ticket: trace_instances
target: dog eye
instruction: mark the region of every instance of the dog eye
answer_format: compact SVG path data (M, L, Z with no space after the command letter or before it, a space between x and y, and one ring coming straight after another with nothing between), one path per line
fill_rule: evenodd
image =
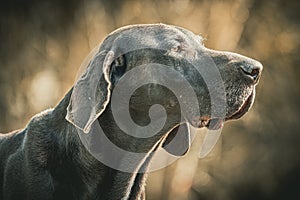
M117 81L125 74L126 70L127 66L126 68L126 64L125 57L123 56L118 57L116 60L115 59L111 66L111 72L110 76L112 83L115 83Z
M178 53L182 52L184 49L185 51L185 49L184 45L180 44L181 45L178 45L174 47L171 48L171 51Z
M113 66L112 72L115 76L120 77L124 74L126 70L125 66Z
M176 47L171 48L171 51L178 52L180 52L180 46L176 46Z

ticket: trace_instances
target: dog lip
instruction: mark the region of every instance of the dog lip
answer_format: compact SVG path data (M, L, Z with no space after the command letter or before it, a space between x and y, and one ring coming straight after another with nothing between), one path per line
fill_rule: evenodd
M236 119L238 119L244 115L251 107L253 103L254 95L254 90L249 96L238 110L231 115L225 118L210 118L212 117L207 115L205 116L200 116L194 117L191 123L192 126L196 128L201 128L205 127L209 129L210 130L217 130L223 127L225 121Z
M254 95L254 90L249 96L238 110L230 116L228 117L226 117L225 121L234 119L238 119L242 117L251 107L253 103Z
M196 116L198 117L194 117L191 123L192 126L196 128L200 128L205 127L209 124L210 117L208 116Z
M197 116L192 120L191 125L196 128L201 128L205 127L209 129L210 130L217 130L223 127L224 121L224 119L218 118L212 118L209 116Z
M209 120L209 122L206 127L210 130L217 130L222 128L224 124L224 119L218 118L213 118Z

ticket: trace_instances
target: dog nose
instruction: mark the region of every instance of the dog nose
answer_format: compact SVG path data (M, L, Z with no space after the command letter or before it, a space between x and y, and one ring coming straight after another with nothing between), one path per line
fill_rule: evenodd
M245 75L253 80L254 83L257 83L260 77L263 67L263 66L260 62L252 60L251 62L244 62L240 64L240 68Z

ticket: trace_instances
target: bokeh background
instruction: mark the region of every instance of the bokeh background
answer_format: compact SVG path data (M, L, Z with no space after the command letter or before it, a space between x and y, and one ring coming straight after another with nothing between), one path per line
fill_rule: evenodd
M222 133L222 137L212 152L205 159L198 159L199 145L205 131L200 131L195 140L190 154L164 169L151 173L147 185L147 195L149 200L254 200L289 200L300 199L300 84L300 52L299 48L300 36L300 1L296 0L215 0L211 1L205 0L132 0L126 1L106 0L1 0L0 11L0 133L23 127L34 114L55 105L72 86L80 65L89 52L111 31L124 25L140 23L155 23L160 22L182 26L204 37L206 46L212 49L234 51L252 57L262 62L264 66L264 72L257 90L256 102L252 110L241 120L227 123Z

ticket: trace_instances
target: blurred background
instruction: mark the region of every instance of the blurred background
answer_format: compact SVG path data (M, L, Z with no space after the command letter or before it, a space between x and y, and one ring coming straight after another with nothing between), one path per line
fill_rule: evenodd
M0 15L0 133L23 127L34 114L55 105L71 87L76 77L77 71L86 56L109 32L124 25L140 23L156 23L160 22L182 26L204 37L206 46L212 49L234 51L252 57L262 62L264 66L263 76L257 89L257 98L252 110L240 120L227 123L222 133L222 137L212 152L203 159L198 159L199 143L205 131L200 131L195 140L190 153L167 168L151 173L147 185L147 195L149 200L265 200L300 199L300 73L300 51L299 47L300 37L300 0L269 0L167 0L132 0L126 1L106 0L1 0Z

